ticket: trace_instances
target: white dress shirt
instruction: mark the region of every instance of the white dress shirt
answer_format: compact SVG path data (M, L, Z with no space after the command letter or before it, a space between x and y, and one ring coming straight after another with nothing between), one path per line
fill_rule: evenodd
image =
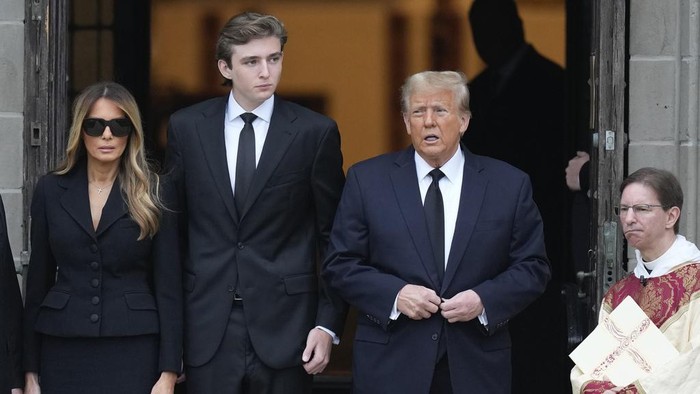
M235 179L239 138L242 130L245 123L240 115L247 112L235 100L232 93L230 93L226 110L224 132L227 161L232 190L235 195ZM251 112L258 117L253 121L253 126L255 138L255 159L256 167L259 162L268 131L274 106L274 94Z
M457 149L456 153L439 169L446 175L439 180L439 187L443 198L444 212L445 217L444 223L445 245L444 262L446 270L455 230L461 195L465 157L462 149ZM416 152L414 156L416 171L422 202L424 203L428 188L432 182L432 177L428 174L435 168L430 165ZM389 319L396 320L400 314L397 308L398 293ZM480 322L484 325L488 324L485 308L478 317Z
M465 160L463 151L460 149L439 169L446 175L439 180L439 187L443 198L444 210L444 221L445 261L443 262L446 267L450 251L455 229L461 194L464 163ZM432 182L432 178L429 174L434 168L427 163L418 153L415 153L415 159L417 178L418 179L422 202L424 203L428 188Z

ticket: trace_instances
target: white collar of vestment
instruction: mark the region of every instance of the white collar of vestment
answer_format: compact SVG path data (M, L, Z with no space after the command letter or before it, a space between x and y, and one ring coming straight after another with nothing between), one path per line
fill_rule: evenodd
M674 270L675 268L688 262L700 261L700 251L693 242L687 241L685 237L681 235L676 235L676 239L669 249L656 259L652 261L648 262L643 261L639 250L635 250L637 264L634 270L635 276L639 278L643 276L649 278L662 276Z

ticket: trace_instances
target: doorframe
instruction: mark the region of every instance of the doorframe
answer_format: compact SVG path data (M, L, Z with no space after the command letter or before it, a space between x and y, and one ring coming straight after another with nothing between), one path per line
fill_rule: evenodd
M591 236L590 271L586 274L594 279L589 281L588 290L592 302L588 321L590 331L595 327L602 299L608 289L627 272L622 262L623 240L614 207L619 203L619 188L625 174L627 135L627 72L628 42L627 35L629 0L595 0L593 18L590 86L592 99L590 123L592 131L591 172Z
M68 89L67 69L68 61L67 38L70 0L33 0L25 2L25 13L27 20L25 24L24 109L24 119L23 132L24 142L23 213L24 211L21 260L23 267L23 277L26 281L26 272L30 248L30 213L31 200L36 183L39 177L57 166L63 158L65 150L69 108L67 103Z

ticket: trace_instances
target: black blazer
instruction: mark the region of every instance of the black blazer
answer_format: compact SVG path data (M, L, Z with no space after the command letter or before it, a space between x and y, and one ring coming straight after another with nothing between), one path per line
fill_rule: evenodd
M89 204L86 164L84 160L69 173L63 176L52 174L42 177L37 184L31 207L31 232L32 250L27 280L25 324L25 366L28 371L39 371L40 333L64 337L102 337L125 336L160 333L160 371L179 371L181 360L181 274L176 251L168 247L178 232L168 211L164 212L159 233L154 237L137 241L140 229L130 217L117 179L105 204L97 231L93 228Z
M318 324L341 334L347 307L340 299L329 296L318 278L319 258L325 251L332 222L344 182L339 131L333 120L275 96L274 110L265 143L243 211L239 217L235 207L227 164L224 136L225 111L229 95L205 101L172 114L169 125L167 161L177 189L179 205L176 209L182 213L184 263L185 363L192 366L201 366L213 357L226 329L233 301L233 292L238 283L242 294L247 328L256 353L265 364L274 368L285 368L302 364L301 357L309 331Z
M0 393L9 393L12 388L19 388L24 386L24 378L22 369L21 352L20 348L21 336L22 302L7 231L4 205L0 197Z

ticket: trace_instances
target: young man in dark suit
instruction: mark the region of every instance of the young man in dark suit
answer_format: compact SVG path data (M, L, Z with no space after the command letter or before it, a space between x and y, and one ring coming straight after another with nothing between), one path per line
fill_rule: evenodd
M410 76L402 89L402 113L412 146L400 152L383 155L357 164L350 169L333 228L323 274L329 286L359 310L353 353L353 392L357 394L454 393L510 394L511 367L508 322L544 291L550 272L545 252L542 223L527 175L504 162L473 154L459 142L469 124L470 116L466 79L461 73L429 71Z
M286 31L282 23L271 15L244 13L230 19L221 32L217 45L218 68L221 74L232 86L230 94L193 105L172 115L168 131L167 163L177 191L176 199L182 222L181 246L184 267L185 339L184 358L188 393L309 393L313 375L323 371L329 360L332 345L343 326L347 308L341 300L330 295L317 276L319 260L324 255L332 222L344 182L339 131L334 120L277 97L275 91L281 75Z
M21 352L22 302L7 231L4 205L0 197L0 394L10 393L14 394L21 393L24 385L24 375L22 371Z

